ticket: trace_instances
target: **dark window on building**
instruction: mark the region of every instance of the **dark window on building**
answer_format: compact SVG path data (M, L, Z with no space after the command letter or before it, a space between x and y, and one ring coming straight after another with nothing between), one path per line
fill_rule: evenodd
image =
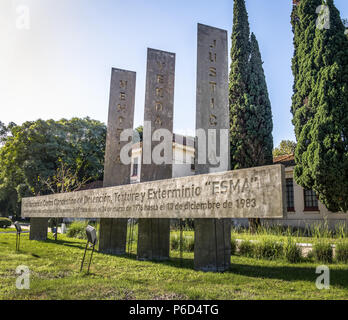
M308 211L317 211L318 209L318 202L316 194L313 190L304 189L304 203L305 207L304 209Z
M191 171L195 171L195 158L193 157L191 157Z
M132 177L133 176L137 176L138 174L138 158L134 158L133 165Z
M295 211L294 206L294 194L293 179L291 178L287 178L286 181L286 190L287 206L287 210L290 211Z

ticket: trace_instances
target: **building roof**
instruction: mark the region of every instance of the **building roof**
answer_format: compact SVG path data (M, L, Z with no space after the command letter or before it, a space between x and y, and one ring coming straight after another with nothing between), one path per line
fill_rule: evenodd
M282 164L286 166L287 167L296 165L295 164L294 155L292 154L288 155L284 155L278 156L273 158L273 163L276 164Z

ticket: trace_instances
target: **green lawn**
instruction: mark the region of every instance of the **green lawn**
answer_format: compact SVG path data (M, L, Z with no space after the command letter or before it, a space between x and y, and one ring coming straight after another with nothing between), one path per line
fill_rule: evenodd
M247 233L232 233L232 235L235 239L248 240L261 240L266 239L279 241L286 242L288 237L286 236L279 235L265 234L255 234L255 235ZM292 236L292 238L295 242L300 243L305 243L312 244L317 241L316 240L315 238L311 237L302 237ZM338 238L325 238L321 237L320 240L325 240L331 243L331 244L335 244L341 240Z
M15 234L0 234L0 299L348 299L348 265L336 264L329 265L330 270L331 286L329 290L318 290L315 285L316 276L315 269L318 264L306 262L292 265L281 260L275 261L260 260L238 256L232 256L232 266L230 271L223 274L197 272L193 270L193 253L184 253L183 266L180 265L179 252L171 251L172 259L166 263L144 262L136 261L134 254L130 257L118 257L95 252L89 276L84 272L79 272L85 241L59 235L59 240L56 244L52 238L44 242L28 241L28 233L21 236L21 249L20 253L15 253ZM31 271L31 281L29 290L18 290L15 286L16 275L15 270L18 265L27 265Z
M16 229L11 227L7 227L9 228L0 228L0 232L12 232L16 231Z

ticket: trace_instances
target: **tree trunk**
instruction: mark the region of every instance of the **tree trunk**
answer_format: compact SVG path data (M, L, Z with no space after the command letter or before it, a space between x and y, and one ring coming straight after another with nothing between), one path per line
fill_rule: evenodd
M250 218L248 219L249 223L249 230L252 234L256 233L258 229L261 225L261 221L260 218Z

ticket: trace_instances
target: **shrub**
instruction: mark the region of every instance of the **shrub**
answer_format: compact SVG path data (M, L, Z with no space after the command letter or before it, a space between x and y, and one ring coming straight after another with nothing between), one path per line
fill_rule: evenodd
M193 236L186 236L184 235L182 240L183 244L182 243L183 249L183 251L192 252L194 251L194 240ZM171 249L174 250L180 250L180 236L181 235L175 234L171 236Z
M12 222L10 219L2 217L0 217L0 228L6 228L11 226Z
M67 236L70 237L82 239L87 239L86 230L88 223L84 221L73 221L68 228L67 232Z
M294 241L292 237L288 237L287 242L284 247L284 256L287 261L291 263L296 263L301 261L302 257L301 249L297 246L296 242Z
M336 246L336 257L337 261L347 263L348 261L348 242L346 241L340 241Z
M326 221L323 223L317 223L311 226L310 229L311 229L310 232L312 236L318 239L327 238L331 238L332 236L332 234L331 230L329 230L328 222Z
M184 250L185 250L189 252L194 252L194 237L192 236L188 236L184 237Z
M242 255L248 257L253 257L254 247L255 245L250 241L242 241L239 245L239 251L240 255Z
M320 262L329 263L331 263L333 258L333 250L330 243L325 241L317 241L313 246L313 255L316 260Z
M261 241L256 243L254 250L254 256L255 258L262 259L262 258L272 260L282 256L283 250L283 243L268 239L265 239Z
M236 239L232 237L231 240L231 255L234 255L236 252L237 247L237 243Z
M172 251L173 250L179 250L180 246L180 238L177 234L173 234L175 235L171 236L170 243Z

